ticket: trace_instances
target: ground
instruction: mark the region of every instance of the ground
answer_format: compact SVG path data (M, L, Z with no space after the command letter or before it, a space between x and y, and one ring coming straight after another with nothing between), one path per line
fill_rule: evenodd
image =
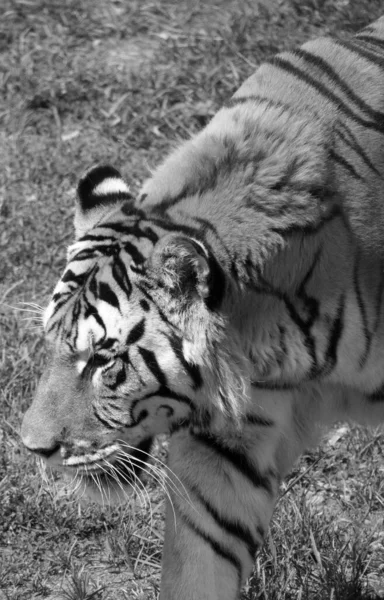
M163 498L161 490L149 483L147 488L151 506L133 499L120 509L81 504L68 500L62 482L48 478L20 445L19 430L22 415L30 403L45 357L39 318L24 301L44 306L65 262L65 251L72 238L72 215L74 191L79 177L89 165L106 161L121 169L134 192L152 168L173 145L201 128L220 105L263 60L309 38L338 31L346 36L380 15L383 0L264 0L263 4L249 0L176 1L110 0L4 0L0 25L0 443L0 600L22 600L42 598L77 600L154 600L158 597L163 519ZM322 446L306 454L284 483L265 549L256 560L254 574L244 591L243 600L363 600L384 598L384 555L383 436L379 431L369 432L339 424L324 440Z

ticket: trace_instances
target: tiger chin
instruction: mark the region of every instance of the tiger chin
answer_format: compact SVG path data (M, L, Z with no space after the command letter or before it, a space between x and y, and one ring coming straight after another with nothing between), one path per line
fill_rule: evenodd
M384 165L384 17L347 41L320 38L262 64L202 131L171 154L144 185L136 199L117 170L109 166L95 167L79 181L76 205L74 242L68 249L67 266L43 315L49 360L32 405L24 417L21 433L25 446L52 466L65 469L107 499L108 491L121 499L146 474L160 475L150 462L152 440L159 434L169 434L168 495L160 600L235 600L252 569L255 553L264 541L282 479L304 449L317 441L321 429L342 418L376 425L384 421L384 271L383 258L384 204L382 200Z

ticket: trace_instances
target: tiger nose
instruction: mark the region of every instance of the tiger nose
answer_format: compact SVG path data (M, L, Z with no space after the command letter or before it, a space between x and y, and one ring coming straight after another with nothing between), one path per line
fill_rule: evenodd
M23 419L20 433L23 444L29 451L34 453L45 459L49 459L60 450L61 445L60 442L61 436L56 432L51 430L48 423L41 419L36 420L33 410L29 409L25 414Z
M28 438L26 442L23 438L23 443L26 448L31 452L45 459L49 459L50 458L60 450L60 444L57 444L49 448L37 447L31 447L31 445L28 445Z

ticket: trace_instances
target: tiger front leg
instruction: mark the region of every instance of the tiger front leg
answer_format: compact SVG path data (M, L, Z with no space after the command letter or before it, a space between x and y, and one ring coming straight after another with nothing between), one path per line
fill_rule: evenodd
M185 430L174 434L171 439L169 455L169 467L175 475L170 477L169 494L172 501L167 508L163 567L160 600L238 600L242 586L251 573L256 552L261 546L269 525L281 480L303 449L314 436L315 420L309 417L313 415L311 395L285 392L264 392L255 399L252 413L243 415L243 424L236 435L225 433L198 434ZM307 417L301 417L301 408Z
M168 487L171 500L167 506L165 539L160 600L236 600L239 596L241 587L251 573L256 551L261 547L272 513L278 489L278 476L272 464L267 468L260 468L248 455L222 443L215 437L196 436L187 432L176 434L171 442L169 466L177 477L173 476Z

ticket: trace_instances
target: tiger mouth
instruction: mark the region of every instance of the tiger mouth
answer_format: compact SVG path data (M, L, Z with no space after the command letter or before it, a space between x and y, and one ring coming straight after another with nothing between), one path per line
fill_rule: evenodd
M114 445L104 449L102 458L99 452L94 455L94 460L88 456L87 461L83 461L67 459L66 466L77 467L79 474L93 482L93 477L95 474L100 482L111 483L114 481L123 484L132 484L139 479L142 473L146 470L146 466L150 458L150 452L153 442L152 437L144 440L133 450L122 455L121 449L119 445ZM71 457L74 459L78 457Z

